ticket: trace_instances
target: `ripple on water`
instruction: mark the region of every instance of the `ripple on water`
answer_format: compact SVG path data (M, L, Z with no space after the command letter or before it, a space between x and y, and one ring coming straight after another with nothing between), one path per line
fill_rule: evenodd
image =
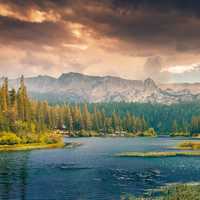
M65 170L65 171L70 170L70 171L77 170L88 170L93 168L89 167L81 166L80 164L76 163L63 163L61 164L57 164L52 166L52 168L56 169Z
M100 177L105 178L112 180L113 184L117 184L126 186L129 185L133 184L136 185L150 185L150 183L154 185L154 184L158 185L160 183L162 175L159 169L150 169L143 171L134 171L122 169L111 169L103 171L100 172Z

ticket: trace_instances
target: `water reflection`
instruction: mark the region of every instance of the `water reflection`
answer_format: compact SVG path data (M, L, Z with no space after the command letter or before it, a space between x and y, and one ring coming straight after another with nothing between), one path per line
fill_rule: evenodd
M23 152L18 153L3 153L1 154L0 163L0 199L7 200L19 199L24 200L26 199L26 189L28 172L27 165L29 154L28 152Z
M182 182L198 182L200 179L200 157L178 157L156 158L124 158L112 156L118 153L128 151L162 151L181 142L176 139L166 138L82 138L69 138L68 141L77 141L84 144L80 147L72 149L58 149L38 150L27 152L0 153L0 200L53 200L94 200L109 200L113 199L118 200L123 194L129 194L140 195L152 189L154 189L169 183Z

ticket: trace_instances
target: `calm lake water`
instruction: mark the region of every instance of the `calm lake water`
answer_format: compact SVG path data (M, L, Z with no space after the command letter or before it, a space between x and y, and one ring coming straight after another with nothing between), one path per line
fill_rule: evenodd
M13 200L17 199L28 200L118 200L122 194L132 194L139 195L150 189L154 189L158 187L169 183L186 182L196 182L200 181L200 157L182 157L160 158L121 158L112 156L116 153L127 151L167 151L166 147L175 145L181 141L181 139L165 138L78 138L74 139L68 138L67 142L72 141L83 142L82 146L72 149L37 150L26 152L4 153L0 153L0 200L6 200L8 199Z

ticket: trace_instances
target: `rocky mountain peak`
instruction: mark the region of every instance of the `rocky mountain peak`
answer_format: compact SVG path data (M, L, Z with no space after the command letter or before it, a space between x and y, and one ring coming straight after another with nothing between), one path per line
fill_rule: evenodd
M144 81L144 85L146 89L157 89L158 88L156 84L153 79L149 78L148 78Z
M71 72L67 73L63 73L58 79L60 80L65 79L71 77L69 78L80 77L85 76L83 74L74 72Z
M26 85L30 96L37 99L43 100L47 100L50 102L64 102L68 101L75 102L82 102L86 101L91 102L108 102L113 101L136 102L146 102L168 104L197 100L200 98L200 94L192 94L188 89L187 91L183 89L180 91L169 90L161 88L156 84L152 78L148 78L144 81L138 80L129 80L117 77L107 76L103 77L99 76L91 76L78 73L71 72L62 74L59 78L55 78L46 76L41 76L29 78L25 78ZM13 79L9 81L10 86L16 88L19 84L18 79Z

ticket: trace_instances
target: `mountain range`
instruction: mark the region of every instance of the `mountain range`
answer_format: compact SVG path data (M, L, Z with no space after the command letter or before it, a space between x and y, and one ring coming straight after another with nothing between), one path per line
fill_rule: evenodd
M90 76L78 73L69 72L69 73L62 74L59 78L55 78L50 76L40 76L28 78L25 78L25 82L30 96L37 99L42 100L47 100L52 103L69 101L70 102L110 102L114 101L121 102L119 101L130 102L138 102L147 103L145 102L168 104L183 102L188 102L198 100L200 99L200 83L189 84L189 83L160 84L156 84L151 78L144 80L129 80L117 77L111 76L106 76L102 77L98 76ZM10 87L19 88L19 79L10 79L9 82ZM1 78L0 82L2 82L3 78Z

